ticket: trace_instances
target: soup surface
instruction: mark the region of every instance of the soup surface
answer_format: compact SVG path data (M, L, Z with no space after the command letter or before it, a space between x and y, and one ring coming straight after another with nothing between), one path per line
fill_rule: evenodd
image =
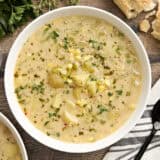
M43 26L30 36L23 46L19 54L15 68L14 80L15 82L15 91L19 103L25 114L34 125L49 136L65 141L77 143L92 142L103 138L122 126L134 110L140 94L142 80L140 64L134 48L129 40L113 26L103 20L92 17L82 16L70 16L56 19Z
M0 122L0 147L1 145L0 150L0 160L22 160L20 151L18 146L13 136L6 126L2 125L4 124Z

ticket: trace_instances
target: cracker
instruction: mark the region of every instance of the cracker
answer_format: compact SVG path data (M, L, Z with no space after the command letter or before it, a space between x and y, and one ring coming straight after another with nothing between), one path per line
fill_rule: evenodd
M153 37L159 40L160 40L160 0L158 2L158 9L156 14L156 18L152 23L152 28L153 30L151 34L153 35Z
M149 11L153 9L156 5L156 3L155 3L151 0L114 0L114 2L122 11L126 16L129 19L134 18L140 13L143 11Z
M145 32L145 33L148 32L151 26L148 20L147 19L143 19L145 20L141 21L140 26L139 24L140 31Z

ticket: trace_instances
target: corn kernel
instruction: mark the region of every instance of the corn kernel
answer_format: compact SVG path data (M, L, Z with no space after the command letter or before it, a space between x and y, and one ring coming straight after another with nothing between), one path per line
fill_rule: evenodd
M80 50L79 49L75 49L69 48L69 52L75 56L76 56L80 55Z
M86 103L86 101L82 99L83 100L77 100L76 104L81 107L83 107Z
M76 61L77 60L81 60L81 56L75 56Z
M108 87L112 84L111 83L109 79L106 79L104 82L107 87Z
M67 69L72 69L73 65L74 64L68 64L67 67Z
M98 88L99 91L102 92L107 88L103 85L99 85Z

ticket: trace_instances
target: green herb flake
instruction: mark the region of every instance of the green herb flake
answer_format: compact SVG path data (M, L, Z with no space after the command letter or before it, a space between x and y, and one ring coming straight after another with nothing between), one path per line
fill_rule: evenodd
M83 131L79 131L79 135L83 135L85 133Z
M49 112L48 115L49 118L53 117L57 117L57 115L60 110L60 108L56 108L54 112Z
M60 137L60 133L58 132L56 132L56 137Z
M38 84L33 84L31 87L31 92L34 92L44 94L44 92L45 90L43 81L42 81Z
M15 72L14 77L17 78L18 78L19 75L18 72Z
M84 113L80 114L76 114L77 117L83 117L84 115Z
M51 24L46 24L45 29L44 28L43 32L45 35L49 30L50 28L51 30Z
M96 132L96 129L94 128L89 128L89 132Z
M126 93L126 96L130 96L131 94L128 90Z
M57 39L59 36L59 34L55 31L53 31L49 33L47 39L50 38L54 40L55 41L57 41Z
M90 45L91 43L92 48L96 49L97 50L101 50L103 47L104 45L105 47L106 43L99 42L95 40L90 39L88 42L89 42Z
M46 132L47 136L50 136L50 133L48 132Z
M51 121L47 121L44 123L44 127L45 126Z
M96 66L96 63L92 63L92 66Z
M106 123L106 121L104 120L100 120L100 122L102 125Z
M69 42L67 37L64 37L63 42L64 43L63 47L64 49L68 49Z
M68 90L66 90L66 94L69 94L71 92Z
M120 49L121 51L120 46L117 46L116 51L115 49L116 53L120 54Z
M99 110L100 111L96 114L98 115L102 114L104 112L108 112L108 108L107 110L106 106L102 105L98 105L97 107Z
M97 81L97 78L93 76L90 75L89 77L91 81Z
M124 34L122 32L118 31L118 36L120 37L124 37Z
M39 101L44 102L46 101L42 98L39 98Z
M23 99L18 101L20 102L18 103L25 104L26 103L25 99ZM18 98L20 99L22 98Z
M113 94L112 92L108 92L108 96L110 97L114 95Z
M126 63L127 62L129 65L132 61L129 59L127 59Z
M20 100L22 97L21 91L25 89L27 86L27 85L23 86L20 86L15 89L15 93L16 93L18 99Z
M116 90L117 95L120 95L118 96L122 95L123 91L124 90Z

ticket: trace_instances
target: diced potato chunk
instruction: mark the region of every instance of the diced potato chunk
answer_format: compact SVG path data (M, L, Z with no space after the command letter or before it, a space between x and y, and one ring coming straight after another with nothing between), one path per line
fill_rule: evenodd
M93 57L92 55L87 55L85 56L84 56L83 60L86 61L87 61Z
M70 100L66 100L66 103L68 107L74 108L75 107L75 103Z
M65 110L63 113L63 117L62 117L65 123L73 125L76 124L80 123L79 122L78 118L74 115L69 112L70 111Z
M95 71L93 65L89 62L88 61L84 63L84 67L88 72L93 73Z
M85 85L87 80L89 76L89 74L76 74L78 75L73 75L72 78L74 82L77 86L84 86Z
M140 84L141 83L137 80L134 81L135 86L139 86Z
M74 62L73 65L73 69L76 70L79 68L79 63L78 62Z
M73 64L69 63L67 66L67 69L70 70L73 68Z
M67 75L67 73L66 69L60 68L58 68L59 73L61 73L63 75Z
M64 86L64 81L62 77L56 73L51 73L51 71L48 75L48 81L50 85L54 88L63 88Z
M75 49L69 48L69 52L75 56L79 56L80 54L80 50L79 49Z
M93 96L95 95L97 90L96 81L89 81L87 84L87 88L90 95Z
M81 56L77 55L76 57L75 55L75 59L79 61L81 60Z
M74 88L73 91L73 95L76 99L80 99L81 97L81 89L79 88Z
M59 108L60 106L61 100L62 102L61 98L61 94L57 94L54 98L53 101L53 105L55 108Z

